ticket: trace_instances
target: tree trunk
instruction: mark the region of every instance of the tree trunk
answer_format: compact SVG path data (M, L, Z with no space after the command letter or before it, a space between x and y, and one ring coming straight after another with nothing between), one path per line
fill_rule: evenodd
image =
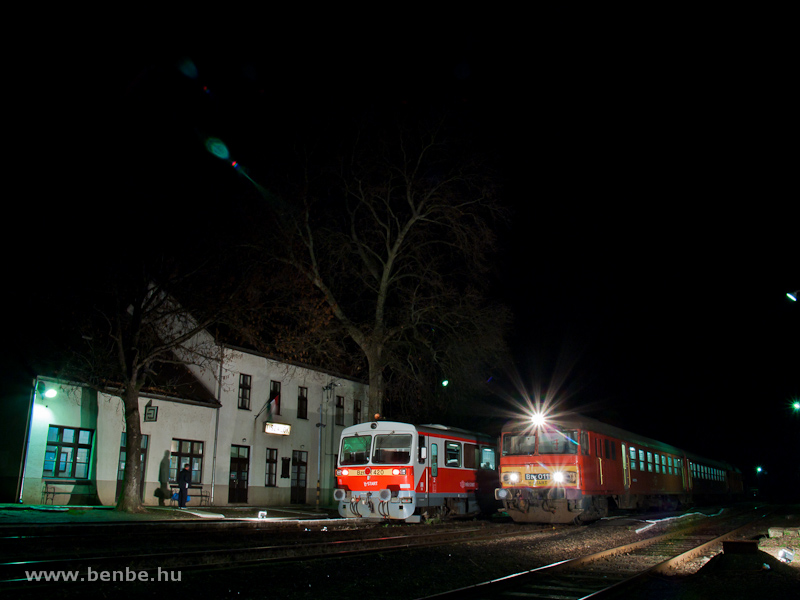
M383 370L384 366L381 359L381 350L373 347L366 350L365 352L368 363L369 371L368 414L368 419L376 419L378 415L382 416L384 384Z
M125 407L126 435L126 460L123 484L122 490L117 505L117 510L123 512L143 512L141 484L142 478L141 449L141 425L139 409L139 396L138 387L134 384L128 384L122 396Z

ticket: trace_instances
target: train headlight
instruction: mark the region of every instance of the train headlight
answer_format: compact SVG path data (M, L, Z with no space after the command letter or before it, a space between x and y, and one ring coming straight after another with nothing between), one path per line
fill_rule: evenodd
M565 475L563 472L557 471L552 474L552 480L557 483L563 483L565 480Z
M396 468L392 470L392 474L395 475L406 475L406 470L405 468L399 469L400 468Z
M347 469L337 469L336 472L336 476L345 476L349 475L349 470Z
M507 483L514 484L518 483L520 480L520 474L517 472L507 472L503 474L503 481Z

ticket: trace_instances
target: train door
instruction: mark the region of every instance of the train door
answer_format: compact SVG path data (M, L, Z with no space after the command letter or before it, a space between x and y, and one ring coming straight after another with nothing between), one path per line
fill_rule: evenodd
M430 448L430 469L431 475L429 487L429 494L435 494L438 490L438 443L431 443Z
M621 444L623 467L623 477L624 489L627 490L630 488L630 483L631 479L630 472L630 466L627 447L625 443Z
M598 466L598 478L597 482L599 489L604 489L605 487L604 467L603 460L603 455L602 451L603 447L603 439L596 435L595 440L595 454Z

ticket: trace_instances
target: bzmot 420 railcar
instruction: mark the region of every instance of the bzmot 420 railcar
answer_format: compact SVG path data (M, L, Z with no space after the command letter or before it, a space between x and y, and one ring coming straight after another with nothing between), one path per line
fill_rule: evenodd
M617 428L587 417L575 416L556 419L507 423L501 432L500 486L494 494L514 521L546 523L588 522L607 515L611 506L626 509L673 508L701 501L721 501L742 494L742 474L730 464L697 456L678 448Z
M374 421L347 427L342 433L336 471L336 487L334 494L341 517L419 522L422 517L463 515L496 510L494 491L497 484L496 455L496 439L482 434L439 425L419 425L387 421Z

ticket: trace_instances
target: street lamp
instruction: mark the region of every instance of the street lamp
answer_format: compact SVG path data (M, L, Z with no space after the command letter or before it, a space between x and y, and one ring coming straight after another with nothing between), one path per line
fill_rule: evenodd
M798 297L800 297L800 290L797 290L793 292L787 292L786 295L789 299L795 302L799 301L798 300Z

